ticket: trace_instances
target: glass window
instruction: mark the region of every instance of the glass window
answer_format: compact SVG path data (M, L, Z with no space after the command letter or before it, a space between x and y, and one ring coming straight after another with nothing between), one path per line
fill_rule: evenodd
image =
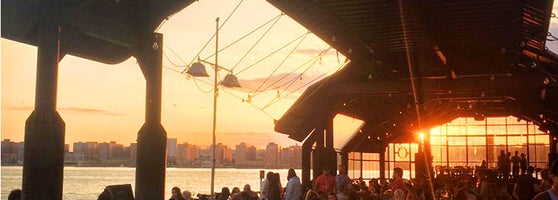
M508 145L526 145L527 141L526 142L526 137L520 136L508 136Z
M483 161L481 160L486 160L486 156L487 151L486 150L486 146L482 145L469 145L468 148L468 165L471 166L480 166L480 163Z

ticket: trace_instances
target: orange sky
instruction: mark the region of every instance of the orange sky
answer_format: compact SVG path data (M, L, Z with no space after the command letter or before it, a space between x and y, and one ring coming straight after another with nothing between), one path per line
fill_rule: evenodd
M117 65L107 65L67 55L60 63L59 74L57 108L66 125L66 143L71 144L78 141L97 141L101 142L114 141L127 145L135 141L137 133L144 121L144 107L145 81L134 57ZM252 100L253 106L241 100L258 86L279 66L274 75L262 88L300 66L329 46L311 33L284 63L280 65L298 41L262 62L237 75L244 87L239 90L223 88L218 99L217 142L233 147L240 142L262 146L270 142L275 142L285 146L297 143L273 131L273 119L278 119L298 97L303 90L294 91L321 75L333 73L345 59L341 54L337 57L335 50L331 50L288 89L269 90L256 95ZM170 18L158 31L164 34L165 53L169 58L163 60L163 86L162 123L167 132L169 138L178 138L178 142L187 142L205 146L211 143L212 105L212 85L186 78L186 76L176 72L186 69L175 65L187 65L215 32L215 18L219 17L224 21L239 1L206 0L194 3ZM35 88L36 58L36 47L1 39L1 109L1 138L16 141L23 141L25 121L33 109ZM269 25L229 48L219 53L219 64L229 69L236 65L235 71L238 72L308 31L287 16L283 16L265 37L240 63L239 60L267 29ZM219 46L224 47L281 13L265 1L252 0L243 2L227 23L221 25ZM203 59L214 54L214 41L211 41L208 46L200 55ZM264 109L265 113L256 108L265 106L277 96L277 90L281 96L281 100ZM279 82L296 79L295 74ZM307 65L296 71L296 74L303 73ZM212 77L199 80L212 83ZM345 119L350 125L356 120ZM168 48L169 47L180 56L175 56ZM213 61L213 56L207 60ZM208 72L213 76L209 67Z
M58 110L66 125L66 143L71 144L78 141L115 141L126 145L135 141L137 133L144 121L144 105L145 81L134 57L118 65L107 65L67 55L60 63L58 89ZM189 80L182 74L175 72L184 70L184 67L175 67L174 64L185 65L191 61L215 31L215 18L220 17L222 23L240 0L205 0L196 2L170 18L158 31L164 34L165 52L170 58L163 61L163 86L162 123L167 132L169 138L178 138L178 142L187 142L205 146L211 143L212 105L212 86L199 81ZM253 106L241 100L263 82L296 45L293 44L268 59L237 75L244 87L239 91L226 88L222 89L218 100L217 141L233 147L241 141L262 147L269 142L275 142L285 146L295 144L295 141L273 131L273 119L278 119L291 105L303 90L288 95L296 89L312 81L319 76L333 73L345 59L342 55L337 56L334 49L330 51L287 90L282 89L272 90L258 94L252 100ZM36 63L36 47L1 39L1 138L23 141L25 121L32 111L34 102ZM236 65L235 72L240 71L299 36L308 31L285 15L244 60L238 62L264 32L268 26L224 51L219 53L219 65L230 68ZM281 13L264 0L250 0L244 2L226 24L222 25L219 44L222 48ZM309 35L296 50L278 69L272 80L276 80L283 74L291 72L329 46L314 35ZM339 133L351 133L360 122L353 119L339 118L335 120L336 146L342 145L348 134ZM203 59L214 54L214 42L210 42L208 46L200 55ZM281 100L265 109L265 113L254 107L263 107L278 96L276 91L280 91ZM558 35L555 25L557 19L553 19L551 32ZM548 42L549 49L557 49L557 42ZM171 47L180 57L175 56L167 47ZM295 72L302 73L307 67L303 67ZM211 77L201 80L211 82Z

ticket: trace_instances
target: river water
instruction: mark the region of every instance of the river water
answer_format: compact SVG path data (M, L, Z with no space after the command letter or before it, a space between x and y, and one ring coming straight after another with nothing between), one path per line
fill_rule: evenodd
M126 184L131 184L133 190L135 183L135 168L131 168L117 167L113 168L107 167L64 167L63 199L82 200L95 200L107 185ZM165 195L165 199L169 199L171 188L177 186L184 190L188 190L194 195L199 193L207 195L210 191L210 168L167 168L166 174ZM249 183L254 191L259 191L259 185L260 181L259 177L260 171L264 169L228 169L216 169L215 184L215 192L220 192L222 187L228 187L232 190L233 187L239 187L242 191L242 187ZM1 166L1 199L6 199L10 191L16 188L21 188L22 176L22 166ZM280 174L282 184L286 186L287 169L274 169L269 170ZM300 177L301 170L296 170L298 176ZM265 170L265 174L269 171Z

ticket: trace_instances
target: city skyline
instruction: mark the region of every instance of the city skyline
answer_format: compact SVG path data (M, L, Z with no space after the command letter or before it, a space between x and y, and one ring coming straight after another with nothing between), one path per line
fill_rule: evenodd
M273 142L269 142L264 148L259 148L253 145L242 142L232 147L219 143L215 145L216 154L215 158L217 167L264 168L280 168L289 167L300 168L302 160L302 146L296 145L283 147ZM70 166L125 167L132 167L136 165L137 151L137 143L132 143L128 146L112 141L108 142L88 141L81 141L73 143L73 149L67 143L65 146L65 157L64 161L65 165ZM186 142L182 143L178 143L176 138L167 138L166 157L167 167L197 167L206 168L211 166L212 155L211 157L212 148L193 145ZM2 165L23 165L23 154L24 142L11 141L9 138L2 141Z

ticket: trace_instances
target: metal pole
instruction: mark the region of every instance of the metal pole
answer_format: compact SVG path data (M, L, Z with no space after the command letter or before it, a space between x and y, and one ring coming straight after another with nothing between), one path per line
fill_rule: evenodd
M218 71L218 38L219 22L219 18L216 18L216 34L215 57L214 78L214 84L213 115L213 119L212 140L212 158L211 179L211 195L213 198L214 194L214 187L215 169L215 165L216 161L215 157L216 141L216 120L217 110L218 83L218 79L217 75Z

